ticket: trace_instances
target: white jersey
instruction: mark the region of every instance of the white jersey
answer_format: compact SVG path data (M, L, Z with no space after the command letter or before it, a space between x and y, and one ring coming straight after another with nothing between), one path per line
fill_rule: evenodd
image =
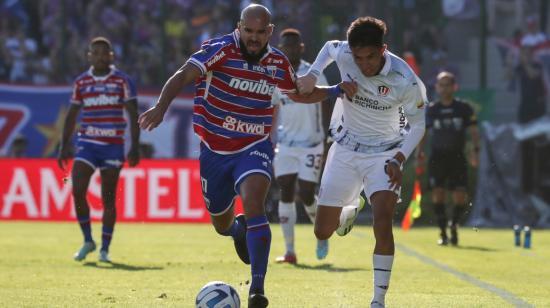
M358 92L350 101L347 97L343 97L343 131L334 139L342 145L351 144L355 147L368 147L384 149L389 146L399 146L406 157L410 155L424 134L425 126L425 107L427 100L424 85L405 61L388 51L384 53L385 63L378 75L370 77L364 76L356 64L347 41L328 41L322 49L310 69L310 73L318 76L331 62L336 61L343 81L355 81L358 85ZM403 131L408 121L411 128L411 132L414 136L407 138Z
M293 101L276 89L272 97L272 105L278 105L279 109L277 123L277 142L288 146L311 147L324 141L325 135L322 120L321 106L319 103L311 104L307 104L297 103ZM306 74L309 70L311 64L302 60L297 71L298 75ZM324 75L320 74L317 80L317 85L325 86L328 85L327 81Z

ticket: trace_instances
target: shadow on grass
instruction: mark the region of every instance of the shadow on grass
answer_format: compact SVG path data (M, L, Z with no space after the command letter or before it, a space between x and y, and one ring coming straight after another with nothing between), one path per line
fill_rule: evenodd
M294 267L301 269L310 270L314 270L332 272L350 272L361 271L365 271L368 269L362 268L349 268L335 267L331 264L327 263L323 264L314 265L302 264L295 264Z
M107 263L105 262L86 262L82 265L89 267L93 267L101 269L121 270L130 271L134 271L157 270L163 270L164 268L165 267L155 266L137 266L126 264L114 262Z
M463 246L459 245L453 248L469 250L474 250L484 252L494 252L501 251L498 249L491 248L476 246Z

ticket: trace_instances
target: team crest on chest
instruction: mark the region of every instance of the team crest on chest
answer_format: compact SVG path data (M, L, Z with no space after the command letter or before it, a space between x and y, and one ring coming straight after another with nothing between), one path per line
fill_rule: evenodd
M385 96L383 97L387 96L390 91L391 90L387 87L382 85L383 86L378 86L378 94L381 96Z
M268 65L266 66L267 72L272 76L270 77L275 78L276 73L277 71L277 67L273 65Z

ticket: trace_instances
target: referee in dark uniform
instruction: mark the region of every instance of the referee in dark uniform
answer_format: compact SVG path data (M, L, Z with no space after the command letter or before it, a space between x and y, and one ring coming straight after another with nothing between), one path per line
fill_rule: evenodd
M469 104L453 96L458 87L455 77L452 73L442 72L437 77L436 90L439 96L439 100L430 103L426 113L426 125L427 133L424 139L430 138L430 152L428 163L429 184L432 189L432 200L437 221L440 231L439 245L447 245L449 241L447 234L447 224L450 228L450 244L457 246L458 242L457 226L467 206L467 180L466 133L470 133L471 145L469 149L469 160L473 167L477 167L479 147L479 134L475 112ZM418 147L416 155L418 165L422 171L425 164L424 145L426 140L423 140ZM445 203L447 190L451 192L453 205L451 219L448 221Z

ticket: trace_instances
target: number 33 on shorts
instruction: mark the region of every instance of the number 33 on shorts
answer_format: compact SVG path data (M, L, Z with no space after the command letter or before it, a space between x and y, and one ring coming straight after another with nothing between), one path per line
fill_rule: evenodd
M306 157L306 161L305 166L309 168L313 168L317 169L317 170L321 168L322 160L322 155L320 154L315 155L313 154L308 154Z

